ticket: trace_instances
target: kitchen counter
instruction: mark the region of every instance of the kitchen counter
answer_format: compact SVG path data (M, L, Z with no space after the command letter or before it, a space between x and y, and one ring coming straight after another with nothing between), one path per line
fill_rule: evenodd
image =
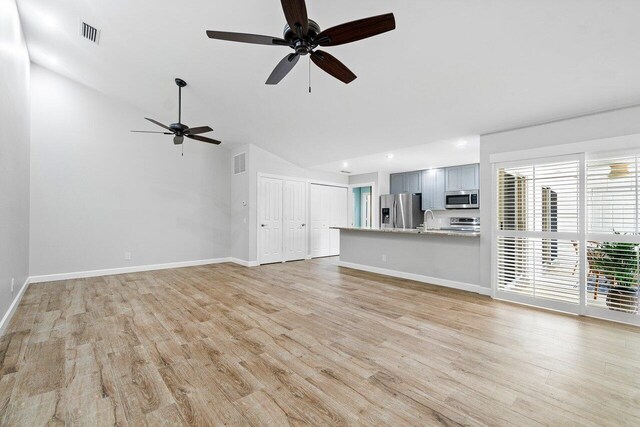
M480 281L480 233L444 230L436 230L420 231L416 229L367 229L344 227L334 227L340 230L340 266L447 287L455 288L487 295L490 295L490 288L481 286Z
M331 227L332 229L336 229L348 231L373 232L376 233L395 233L402 234L425 235L439 235L444 236L467 237L479 237L481 232L470 232L450 230L431 229L423 231L418 229L376 228L372 229L349 227Z

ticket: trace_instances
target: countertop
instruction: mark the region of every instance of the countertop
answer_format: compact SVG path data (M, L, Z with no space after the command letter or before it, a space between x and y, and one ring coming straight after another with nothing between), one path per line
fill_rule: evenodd
M479 237L481 232L466 232L450 230L446 230L430 229L425 231L421 231L417 229L401 229L387 228L383 229L377 228L372 229L349 227L329 227L335 229L349 231L384 233L412 234L417 235L439 235L444 236L467 237Z

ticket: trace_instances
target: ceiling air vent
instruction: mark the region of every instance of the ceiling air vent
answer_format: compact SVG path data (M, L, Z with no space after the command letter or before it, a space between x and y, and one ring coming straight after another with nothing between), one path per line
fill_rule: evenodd
M339 171L344 174L351 174L352 172L344 170Z
M246 153L243 152L233 157L234 166L233 171L234 175L240 174L245 172L246 170Z
M94 43L98 44L101 31L81 20L80 31L81 36L90 41Z

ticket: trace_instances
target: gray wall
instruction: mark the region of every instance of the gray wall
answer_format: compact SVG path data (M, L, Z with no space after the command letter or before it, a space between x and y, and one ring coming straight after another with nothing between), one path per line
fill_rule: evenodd
M340 261L399 272L435 278L445 282L432 281L436 284L447 285L446 280L462 284L471 285L468 290L480 284L480 242L478 237L465 237L434 235L414 235L398 233L357 231L340 230L341 246ZM386 255L386 261L383 261L382 255Z
M246 172L237 175L233 175L231 179L231 211L230 224L231 236L230 247L231 257L248 262L250 258L249 251L249 246L250 234L249 223L252 206L249 205L250 195L250 178L251 174L249 160L251 146L247 144L232 150L232 157L243 152L246 156Z
M231 162L230 151L224 148L192 141L185 141L183 157L168 135L130 133L131 129L158 130L143 119L146 113L34 65L32 72L31 226L30 271L32 276L229 257L229 217ZM155 117L158 121L171 123L176 117ZM131 252L131 261L124 259L124 252Z
M491 260L491 223L492 211L491 202L494 198L494 189L490 157L495 154L547 147L551 147L600 139L636 134L640 133L640 107L635 107L620 110L596 114L510 131L481 136L481 215L482 219L481 248L481 282L483 286L491 287L491 273L492 269ZM606 150L611 147L601 146L600 150Z
M29 105L30 101L29 84L30 63L20 24L17 10L13 0L6 0L0 16L0 319L4 316L29 275L29 171L30 125ZM15 283L13 292L11 292L11 282L13 278Z

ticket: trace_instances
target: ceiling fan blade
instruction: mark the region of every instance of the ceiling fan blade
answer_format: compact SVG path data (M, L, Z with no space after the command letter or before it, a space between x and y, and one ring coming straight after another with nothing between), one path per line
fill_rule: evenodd
M381 15L362 19L332 27L321 32L316 38L316 40L320 46L334 46L349 43L371 37L386 32L396 29L395 19L393 13Z
M271 85L276 85L291 71L298 61L300 57L297 53L293 53L286 56L281 60L272 72L268 79L267 78L266 84Z
M217 145L221 144L221 141L219 141L205 137L196 135L186 135L187 137L188 138L199 141Z
M300 26L300 36L304 36L308 34L309 24L305 0L281 0L282 5L285 17L290 28L295 32L297 32L297 27Z
M184 138L185 137L176 135L173 140L173 141L175 145L179 145L183 143Z
M145 117L145 119L155 124L168 130L172 133L173 133L172 129L165 125L155 120L148 118Z
M151 131L143 131L131 130L131 132L136 133L143 133L160 134L171 135L174 133L169 132Z
M319 68L346 84L350 83L358 77L343 64L333 56L321 50L318 50L311 53L311 59Z
M185 132L191 135L206 133L214 131L211 127L207 126L202 126L200 127L196 127L187 129Z
M283 39L275 37L261 35L247 34L243 33L227 32L208 30L206 32L208 37L212 39L223 40L227 41L248 43L252 44L288 46L291 44Z

